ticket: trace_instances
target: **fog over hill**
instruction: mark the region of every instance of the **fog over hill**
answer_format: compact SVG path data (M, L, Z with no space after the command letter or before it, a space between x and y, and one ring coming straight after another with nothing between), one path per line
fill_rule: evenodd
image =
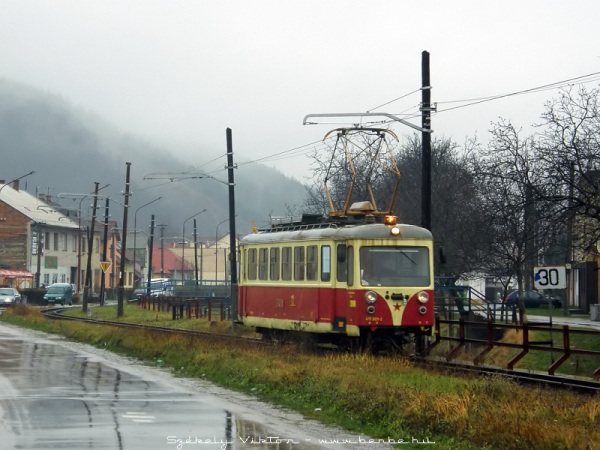
M81 199L59 194L72 193L87 194L93 192L96 181L102 186L111 184L100 192L124 204L126 163L130 162L131 197L128 218L128 229L132 230L136 221L138 230L148 231L152 213L156 224L167 224L163 236L182 236L185 220L204 209L207 211L196 216L199 238L206 240L215 238L218 224L229 217L227 185L209 178L172 181L165 179L144 179L144 175L150 173L180 173L199 167L205 162L222 157L222 167L226 167L226 130L223 130L223 150L219 156L199 149L197 159L186 161L176 159L167 149L122 131L97 116L77 108L59 96L8 80L0 78L0 178L9 181L34 170L35 173L21 180L20 187L34 195L38 193L48 195L63 206L78 208ZM283 215L292 210L300 211L306 195L306 189L302 184L278 171L260 164L247 164L236 159L235 129L233 131L234 164L240 164L235 171L236 231L242 235L250 232L254 223L259 227L268 223L269 215ZM111 217L121 222L124 207L111 202ZM185 237L192 238L193 220L185 222ZM228 174L224 171L210 175L226 183ZM224 223L217 229L220 238L228 231L228 225ZM90 212L90 202L85 199L81 208ZM161 196L162 199L147 206L142 206ZM104 212L104 201L100 201L100 215Z

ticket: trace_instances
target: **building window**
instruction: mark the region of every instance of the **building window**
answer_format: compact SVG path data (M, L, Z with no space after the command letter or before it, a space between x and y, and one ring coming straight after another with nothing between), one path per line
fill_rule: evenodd
M50 234L49 232L45 232L44 247L47 250L51 249L50 248Z
M77 242L78 240L76 235L73 235L72 238L72 252L77 252L78 247Z
M63 283L66 283L66 276L65 274L61 274L60 279L62 280L59 282Z
M68 238L67 234L64 234L62 235L63 239L63 251L67 251L68 249Z
M44 281L42 282L46 285L49 285L50 283L50 275L48 274L44 274L43 279Z
M59 249L59 234L57 233L53 233L53 241L54 239L53 245L54 243L53 249L56 251L60 250Z

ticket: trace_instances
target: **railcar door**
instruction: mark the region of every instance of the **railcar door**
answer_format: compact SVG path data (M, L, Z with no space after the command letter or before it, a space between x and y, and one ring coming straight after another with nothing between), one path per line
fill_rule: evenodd
M348 277L353 260L352 255L352 246L349 246L345 243L337 243L335 250L335 279L332 285L334 289L333 332L347 333L350 306L348 291Z

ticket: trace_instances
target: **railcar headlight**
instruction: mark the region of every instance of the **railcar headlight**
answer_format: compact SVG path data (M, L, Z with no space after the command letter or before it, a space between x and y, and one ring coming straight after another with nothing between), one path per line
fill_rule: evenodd
M376 302L377 298L377 294L373 291L367 291L364 295L364 299L367 304L372 304Z
M400 228L397 226L393 226L390 230L390 234L393 236L398 236L400 233Z
M417 298L420 303L424 304L428 302L429 300L429 294L425 291L421 291L417 294Z

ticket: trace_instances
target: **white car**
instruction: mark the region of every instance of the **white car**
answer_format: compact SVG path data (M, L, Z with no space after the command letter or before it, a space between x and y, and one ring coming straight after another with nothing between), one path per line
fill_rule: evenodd
M17 289L11 288L0 288L0 306L13 306L21 302L21 296Z

